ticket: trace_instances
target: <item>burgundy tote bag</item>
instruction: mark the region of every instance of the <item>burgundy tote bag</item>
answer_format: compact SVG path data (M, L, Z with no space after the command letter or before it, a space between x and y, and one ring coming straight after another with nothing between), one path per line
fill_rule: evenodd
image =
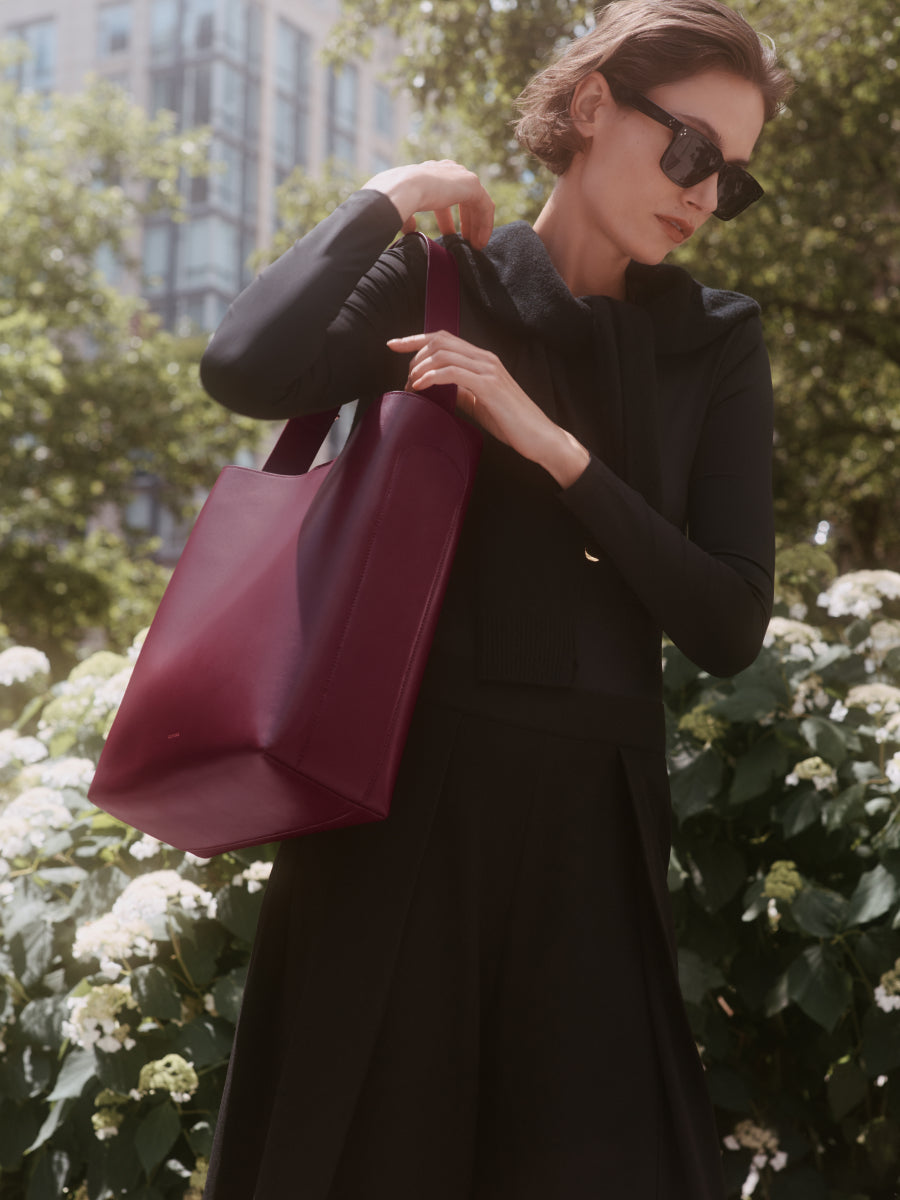
M88 794L95 805L165 842L205 857L233 848L385 818L474 477L481 443L479 431L455 414L456 387L437 387L423 393L387 392L366 411L335 461L309 469L337 410L291 420L262 471L230 466L222 471L195 524L140 652ZM447 251L429 240L425 330L458 330L458 279L455 264Z

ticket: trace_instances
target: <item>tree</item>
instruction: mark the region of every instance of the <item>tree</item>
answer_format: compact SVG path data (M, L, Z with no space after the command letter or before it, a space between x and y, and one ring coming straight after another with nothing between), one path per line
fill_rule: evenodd
M125 530L102 529L101 513L124 513L138 470L159 477L164 503L181 519L193 513L196 495L249 438L250 422L223 417L201 390L195 369L203 343L165 333L141 299L121 294L97 267L100 260L124 269L134 266L130 252L140 215L157 210L179 211L179 174L205 170L206 148L203 138L175 134L168 115L150 121L117 87L98 82L76 96L22 94L4 81L0 85L0 149L5 163L0 179L0 415L4 430L0 451L0 616L12 633L58 657L68 655L90 627L107 628L114 644L125 645L152 614L167 576Z
M731 226L712 221L695 242L672 256L705 282L746 291L761 300L777 391L776 498L779 528L786 542L809 539L822 520L832 524L841 567L900 561L900 505L894 461L900 423L900 335L896 318L900 293L900 211L896 191L896 150L900 119L900 28L893 0L864 0L849 19L837 0L798 4L785 0L749 0L741 9L760 32L771 35L799 85L788 110L763 134L753 166L768 196ZM498 200L498 219L533 218L553 179L524 156L510 137L515 95L558 45L592 25L591 8L555 0L435 0L399 6L384 0L344 0L346 14L334 37L334 54L347 55L366 50L368 28L387 24L403 42L396 73L412 95L422 121L410 148L415 156L450 155L478 170Z

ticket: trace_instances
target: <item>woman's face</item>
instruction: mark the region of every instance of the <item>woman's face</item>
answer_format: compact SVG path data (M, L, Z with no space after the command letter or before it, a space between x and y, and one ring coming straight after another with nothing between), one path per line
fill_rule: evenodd
M592 140L578 159L580 207L593 232L609 243L613 251L646 264L657 263L695 232L717 208L717 174L689 188L680 187L665 176L658 162L672 138L672 131L635 109L616 104L602 75L597 74L581 83L573 101L573 115L581 132ZM673 83L660 85L647 91L645 96L685 124L698 130L720 147L725 161L747 166L764 121L764 102L756 85L740 77L721 71L710 71ZM578 117L579 102L586 114L596 104L590 119Z

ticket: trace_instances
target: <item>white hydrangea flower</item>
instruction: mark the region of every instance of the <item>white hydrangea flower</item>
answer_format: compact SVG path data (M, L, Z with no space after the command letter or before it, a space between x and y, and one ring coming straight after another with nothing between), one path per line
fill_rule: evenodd
M96 985L83 996L68 998L69 1018L62 1023L62 1034L75 1044L85 1049L97 1048L113 1053L123 1049L131 1049L135 1044L129 1027L118 1022L117 1015L124 1008L137 1008L128 982Z
M839 698L835 702L829 714L830 719L838 723L843 722L848 714L849 710Z
M8 686L33 680L41 676L50 676L50 661L43 652L35 648L23 646L12 646L0 653L0 685Z
M14 730L4 730L0 736L0 768L35 764L48 756L47 746L36 738L28 736L21 736Z
M827 790L837 785L837 775L834 769L819 756L812 756L796 764L791 772L785 777L786 786L795 786L802 780L812 781L817 791Z
M46 787L35 787L27 790L12 800L0 815L0 858L12 860L18 857L26 857L45 843L47 832L67 828L73 819L58 790Z
M881 666L892 649L900 647L900 620L890 619L883 619L874 623L864 644L870 648L877 666Z
M132 958L152 959L156 954L157 950L149 924L139 917L125 918L113 911L77 928L73 949L74 956L82 960L99 959L102 973L113 979L121 973L121 963Z
M792 604L789 609L789 614L792 619L799 621L804 621L808 613L808 608L806 604L798 601Z
M86 758L71 756L60 759L51 760L42 764L40 772L41 783L46 786L59 789L68 788L85 791L92 781L95 770L94 762Z
M181 877L173 870L160 870L139 876L130 882L113 906L113 913L124 919L139 919L148 921L165 914L171 902L189 913L207 908L212 900L212 893Z
M164 843L148 834L144 834L141 838L130 845L129 850L130 855L136 859L142 861L153 857L159 853Z
M177 1103L186 1103L193 1095L199 1086L199 1079L193 1066L178 1053L170 1053L162 1058L147 1063L141 1068L138 1087L139 1094L145 1095L155 1091L168 1091L172 1099Z
M253 893L259 891L270 876L273 864L269 861L256 861L243 871L234 875L232 882L233 886L246 883L248 892Z
M865 619L873 612L882 607L883 599L900 599L900 573L886 570L861 570L840 576L817 599L818 606L826 608L831 617L850 616Z
M770 646L777 641L791 647L790 653L792 657L810 660L817 655L823 653L827 647L818 629L799 620L775 616L770 620L764 640L764 645Z
M11 899L14 893L14 885L10 880L5 880L0 883L0 903L6 903Z
M862 708L870 715L891 715L900 713L900 688L888 684L876 682L857 685L850 689L846 698L846 706Z
M893 755L888 761L885 768L886 775L891 784L891 791L900 791L900 752Z
M97 716L103 716L118 709L130 679L132 671L131 664L115 675L105 680L95 689L93 707Z
M900 1008L900 994L893 994L887 991L883 985L878 985L874 990L874 997L876 1004L882 1011L889 1012Z

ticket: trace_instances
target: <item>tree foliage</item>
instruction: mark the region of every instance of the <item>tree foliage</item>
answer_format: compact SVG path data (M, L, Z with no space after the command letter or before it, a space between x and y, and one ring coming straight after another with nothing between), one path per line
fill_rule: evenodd
M900 212L896 190L900 100L900 21L893 0L865 0L849 14L837 0L748 0L740 9L761 32L771 36L799 85L787 111L764 132L752 167L767 190L767 198L729 225L711 221L695 241L672 256L705 282L748 292L761 300L777 390L776 500L780 527L787 541L809 538L822 520L832 523L841 566L900 561L900 502L893 465L900 428L900 339L897 316L900 293ZM510 137L515 95L558 46L593 23L591 6L551 0L427 0L420 4L394 5L385 0L344 0L345 16L333 39L336 54L364 51L369 27L386 23L402 42L396 73L412 94L421 121L409 149L414 156L454 156L479 171L498 200L498 220L534 217L553 181L522 154Z
M196 495L248 437L249 423L223 418L201 390L195 368L203 343L163 332L143 301L118 291L100 265L113 275L129 266L139 217L148 211L177 211L180 172L203 170L206 149L202 138L174 135L168 116L149 121L118 88L99 82L75 96L21 94L8 82L0 82L0 149L5 165L0 177L0 414L5 432L0 448L0 614L13 633L59 654L71 651L89 626L105 627L116 643L124 646L151 615L166 576L139 554L117 527L138 471L159 477L164 503L179 517L192 512ZM102 526L111 513L118 517L107 531Z

